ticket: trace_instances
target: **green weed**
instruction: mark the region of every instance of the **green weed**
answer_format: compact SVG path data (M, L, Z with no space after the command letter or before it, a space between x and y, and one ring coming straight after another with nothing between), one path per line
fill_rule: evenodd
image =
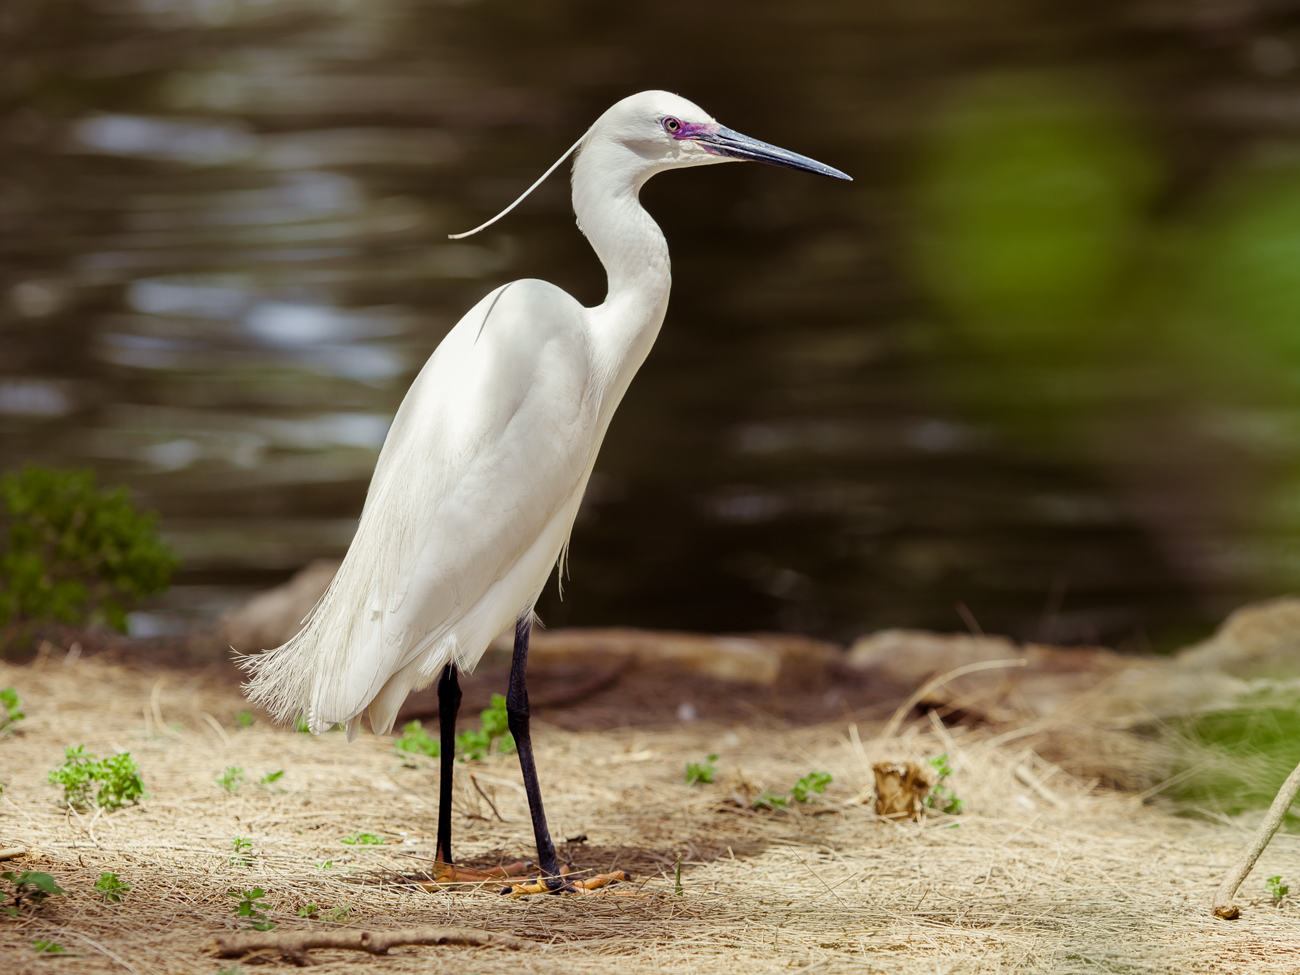
M297 916L303 918L312 919L316 919L320 909L315 903L309 903L297 909Z
M247 867L252 865L251 852L254 844L251 839L237 836L233 838L232 843L233 854L229 859L230 864L236 866Z
M1283 884L1281 875L1271 877L1267 878L1266 882L1273 905L1278 906L1281 902L1289 893L1289 885Z
M285 773L283 769L263 775L257 784L259 788L268 789L281 779Z
M24 900L35 906L51 896L61 895L66 892L57 885L53 877L46 873L27 871L16 873L12 871L0 872L0 878L12 884L13 904L5 909L5 913L11 916L17 916Z
M806 804L811 799L813 794L821 794L834 779L829 772L811 772L798 779L787 794L781 794L767 788L752 802L752 809L774 811L789 807L791 800Z
M366 832L357 832L343 838L341 842L348 845L383 845L384 840L375 834Z
M272 907L267 903L261 900L265 895L264 889L260 887L239 891L230 891L227 895L238 899L234 911L238 917L249 919L246 926L252 929L262 931L270 930L276 927L276 923L270 920L266 913Z
M480 712L480 729L469 729L456 735L457 756L460 761L480 760L486 757L492 749L494 742L498 753L506 753L514 750L514 740L508 729L508 718L506 698L499 694L493 694L488 708Z
M92 792L95 804L111 811L147 797L138 766L128 753L120 753L98 761L93 754L86 754L84 745L65 748L65 762L48 773L48 782L64 787L64 803L81 809L91 804Z
M102 872L94 888L101 893L104 903L121 903L125 896L131 889L130 884L121 880L116 873Z
M924 800L925 806L950 815L961 814L964 803L945 782L953 773L947 753L930 759L928 763L937 773L936 782Z
M0 735L10 734L13 730L13 725L27 716L21 710L21 703L16 689L11 686L0 689Z
M455 736L457 758L462 762L485 759L492 751L494 746L499 754L514 750L514 741L508 730L508 717L506 699L503 695L493 694L488 708L480 712L480 728L464 730ZM419 756L438 759L441 755L440 741L429 735L420 721L412 721L403 726L402 734L394 740L394 748L398 755Z
M254 722L254 716L251 711L245 710L236 714L234 721L235 725L240 728L248 728L252 726Z
M65 947L51 940L38 938L33 940L33 948L37 953L46 954L65 954L69 957L79 957L77 954L67 953Z
M791 795L799 804L808 802L812 794L822 794L833 779L832 775L827 772L812 772L800 778L791 789Z
M418 755L431 758L440 758L440 744L438 740L428 735L422 723L416 719L403 725L402 734L394 740L394 748L398 754Z
M715 754L709 754L703 763L687 763L685 769L685 781L687 785L702 784L711 784L718 769L715 763L719 756Z
M788 806L788 799L774 792L770 789L765 789L754 801L752 805L753 809L773 811L780 808L784 808Z
M335 922L341 922L347 919L350 915L351 908L346 906L338 907L332 909L325 915L326 919Z
M231 766L226 768L214 781L223 789L229 793L237 792L245 776L244 770L240 767Z

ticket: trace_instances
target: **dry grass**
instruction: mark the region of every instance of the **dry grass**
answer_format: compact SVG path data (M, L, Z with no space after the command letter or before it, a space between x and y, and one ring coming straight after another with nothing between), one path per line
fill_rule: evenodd
M542 727L534 733L552 828L557 837L588 836L567 850L582 869L625 867L637 874L640 896L500 897L490 890L426 892L399 878L417 875L434 849L436 762L408 769L381 738L309 737L265 725L236 730L233 718L245 706L234 688L182 674L148 675L83 658L67 669L54 660L27 667L0 666L0 686L16 685L28 715L19 734L0 740L0 847L26 843L36 852L5 867L49 871L68 892L15 919L0 919L0 970L7 972L216 972L233 964L202 953L210 935L239 928L228 890L264 887L280 928L455 924L518 935L540 945L528 954L483 948L409 947L383 957L317 950L320 972L601 972L856 971L902 973L1296 972L1300 910L1268 905L1262 879L1275 873L1300 881L1300 844L1279 836L1243 890L1244 919L1229 924L1209 916L1211 893L1247 836L1245 825L1181 820L1127 795L1099 792L1045 763L1017 738L1002 741L918 721L892 740L873 740L871 728L838 725L790 730L755 721L745 726L578 732ZM489 859L530 853L532 838L512 756L461 767L456 808L458 854ZM947 751L956 769L952 785L968 805L961 817L933 817L923 826L884 822L870 811L871 764L885 759L922 759ZM128 749L142 766L151 799L113 814L72 813L45 778L70 743L101 754ZM832 771L835 781L820 801L788 813L756 814L727 802L766 786L781 791L812 769ZM710 752L721 754L719 780L711 786L685 786L682 768ZM101 871L116 872L133 887L123 904L103 904L92 888ZM343 922L301 920L295 911L309 902L350 912ZM30 948L35 938L51 939L80 955L74 960L41 959ZM213 782L226 766L243 767L247 783L229 795ZM251 866L230 863L235 836L253 840ZM359 831L380 834L383 846L347 846L341 838ZM257 788L258 777L281 768L280 792ZM469 770L505 820L470 786ZM681 896L675 892L674 863L683 861Z

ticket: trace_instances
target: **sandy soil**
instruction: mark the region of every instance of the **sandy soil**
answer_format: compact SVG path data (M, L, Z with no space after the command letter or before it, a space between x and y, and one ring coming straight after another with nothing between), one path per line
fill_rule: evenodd
M210 936L241 929L229 891L263 887L279 930L384 928L448 923L524 938L532 948L404 947L382 957L336 950L313 951L317 972L697 972L836 971L908 973L1300 972L1300 907L1270 904L1263 879L1276 874L1300 883L1300 843L1279 835L1242 890L1243 919L1229 924L1209 916L1209 899L1252 824L1185 820L1131 795L1106 792L1047 764L1013 735L950 728L918 718L891 740L877 740L874 713L797 727L754 710L744 722L578 730L534 722L539 765L553 831L580 872L622 867L637 876L619 895L502 898L495 887L425 890L417 884L433 854L437 762L403 762L387 740L365 734L351 745L337 732L315 738L269 726L235 727L244 703L227 676L178 672L150 673L83 657L67 667L56 658L24 666L0 665L0 686L16 686L27 714L18 732L0 740L0 847L28 846L32 852L3 866L51 873L68 893L0 922L0 972L218 973L240 963L244 973L293 967L279 958L220 960L203 950ZM508 755L459 766L455 818L457 854L483 864L531 854L531 836L515 759ZM871 810L871 765L883 760L924 758L949 753L965 812L901 825L878 819ZM150 798L112 814L68 810L46 778L67 745L83 744L101 756L128 749L142 767ZM825 796L785 813L745 809L747 798L766 787L780 792L814 769L835 776ZM122 904L104 904L93 886L102 871L113 871L133 887ZM718 753L719 777L712 785L686 786L683 765ZM214 781L230 765L245 770L245 785L228 794ZM34 939L54 940L76 958L43 958L32 949ZM248 863L231 862L235 837L252 841ZM376 834L382 846L346 845L343 839L360 831ZM286 774L268 789L256 780L282 768ZM317 921L297 916L309 902L319 906Z

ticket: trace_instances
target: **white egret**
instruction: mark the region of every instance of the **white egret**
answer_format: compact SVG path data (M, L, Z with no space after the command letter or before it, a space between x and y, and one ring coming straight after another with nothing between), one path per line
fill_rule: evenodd
M531 811L542 879L536 890L575 889L561 877L556 851L547 829L532 753L525 674L533 607L553 567L563 563L570 532L610 419L661 328L670 292L670 261L664 234L638 201L639 190L652 175L670 169L749 159L849 180L832 167L726 129L693 103L667 92L649 91L625 98L606 111L544 177L575 151L571 196L578 223L607 270L606 301L589 309L552 284L532 278L511 282L486 295L444 338L417 377L395 416L377 463L355 537L332 583L297 636L275 650L245 659L248 697L283 721L300 715L314 735L343 722L352 738L367 707L373 732L389 733L406 695L438 678L442 755L437 855L443 880L483 876L451 866L450 807L459 670L471 670L495 637L514 623L516 636L506 704ZM540 181L522 196L478 231L510 212Z

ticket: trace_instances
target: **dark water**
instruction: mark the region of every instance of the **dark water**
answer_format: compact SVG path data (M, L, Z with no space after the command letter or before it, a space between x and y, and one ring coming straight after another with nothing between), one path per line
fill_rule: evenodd
M461 244L446 240L508 203L617 97L651 86L682 92L732 127L850 171L853 185L753 165L662 175L644 193L673 250L675 287L665 330L612 426L575 534L564 603L549 589L540 610L550 624L623 624L719 630L791 629L843 639L882 625L964 629L959 603L983 628L1048 639L1170 646L1244 600L1296 588L1300 518L1300 19L1289 4L1109 2L1058 6L1012 2L525 3L404 0L7 0L0 8L0 469L25 460L94 466L154 507L185 564L175 589L134 621L141 633L184 625L347 545L386 424L418 366L463 311L503 280L543 276L596 303L604 276L572 221L564 179L555 178L497 228Z

